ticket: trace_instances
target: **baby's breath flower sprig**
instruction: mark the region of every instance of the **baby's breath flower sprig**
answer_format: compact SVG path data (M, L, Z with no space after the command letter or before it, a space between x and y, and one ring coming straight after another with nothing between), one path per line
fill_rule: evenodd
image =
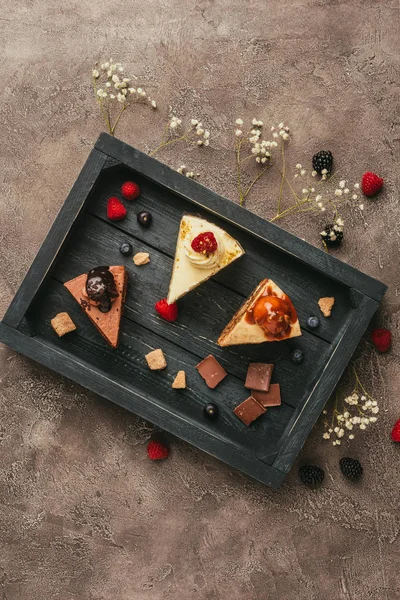
M191 179L196 179L198 178L200 174L190 170L184 165L181 165L177 170L177 172Z
M249 193L257 182L271 166L273 152L278 146L278 138L282 142L289 140L289 128L282 123L277 128L273 127L271 129L273 138L277 138L271 140L264 139L262 130L263 122L255 118L252 119L251 125L246 133L243 130L244 121L240 118L235 120L234 139L234 146L236 159L237 175L237 183L240 205L243 205ZM262 167L246 187L243 186L243 164L253 159ZM244 158L242 153L247 150L247 154Z
M195 118L191 118L189 126L184 127L181 119L176 116L172 116L165 127L164 130L161 142L154 150L149 153L150 156L154 156L158 152L164 148L173 144L183 141L199 147L207 147L210 143L210 131L204 128L202 122Z
M131 83L131 79L125 76L124 68L121 63L115 62L112 59L100 65L96 64L92 72L92 81L94 93L110 135L115 135L116 128L122 115L127 108L134 103L141 102L147 103L152 109L156 109L157 105L156 101L152 99L142 87L132 87Z
M326 440L331 440L333 445L337 446L341 445L341 439L346 436L350 440L354 439L357 430L364 430L370 425L377 421L379 410L378 402L367 392L361 381L354 366L352 370L354 378L354 387L352 391L349 395L342 397L339 388L336 391L334 406L333 405L331 420L328 419L328 409L323 411L324 432L321 437Z

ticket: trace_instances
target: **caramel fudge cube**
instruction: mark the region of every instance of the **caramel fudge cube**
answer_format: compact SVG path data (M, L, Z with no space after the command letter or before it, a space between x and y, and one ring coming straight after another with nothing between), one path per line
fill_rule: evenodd
M51 321L51 325L52 327L59 337L61 337L70 332L76 330L76 326L67 312L61 312L56 315Z
M164 369L167 365L165 357L163 351L160 349L156 349L145 355L145 358L150 369L153 370L159 370Z
M325 317L330 317L335 302L335 298L333 297L324 297L319 299L318 304L322 313Z

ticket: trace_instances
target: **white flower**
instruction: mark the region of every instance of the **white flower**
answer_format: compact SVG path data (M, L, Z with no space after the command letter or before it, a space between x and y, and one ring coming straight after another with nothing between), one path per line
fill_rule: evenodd
M343 191L345 195L348 195L350 191L349 188L345 188Z
M281 136L285 141L289 139L289 137L288 133L284 132Z
M302 166L299 162L297 165L296 163L296 169L300 170L301 168L302 170Z
M329 428L328 431L330 434L333 433L333 429L331 428Z
M351 421L346 421L345 426L347 429L352 430L353 428L353 423L352 425Z
M205 129L204 136L203 135L204 139L206 139L210 138L210 133L207 129L206 131Z
M204 146L209 146L209 139L205 139L204 144Z
M324 207L322 207L321 210L323 212L327 209Z
M354 437L354 434L350 434L348 437L348 439L352 439L350 440L354 439L355 435Z
M365 430L366 429L366 425L363 423L362 422L359 426L361 430Z
M335 196L342 196L343 192L341 189L336 189L335 192Z
M320 202L322 200L322 196L321 195L317 195L315 198L315 199L316 202Z
M238 137L240 137L242 134L243 133L242 130L238 129L235 130L235 135Z
M307 195L309 192L310 191L306 188L304 188L303 187L302 192L303 195Z
M124 69L122 68L124 67L120 66L118 67L118 71L122 73Z
M326 168L324 168L323 170L322 168L321 174L323 175L327 175L328 172Z
M111 83L107 81L105 85L107 86L105 87L109 87L107 88L111 87Z
M108 95L106 91L104 91L102 95L103 98L106 98Z
M114 74L112 77L112 81L115 83L119 83L120 81L119 77L117 76L119 75Z
M345 180L341 180L339 183L339 187L343 189L344 187L345 189L346 182Z
M343 428L339 429L339 430L336 435L337 435L338 438L342 438L344 436L345 432Z
M199 146L203 146L204 142L204 141L200 139L200 140L197 141L197 145Z
M97 90L97 95L100 97L102 97L103 93L103 91L101 88Z
M340 429L339 427L335 427L334 430L335 433L338 433Z
M342 218L338 217L336 220L336 224L340 227L343 227L344 226L344 222Z
M151 101L151 105L153 108L157 108L157 104L155 100L153 100Z
M121 81L128 83L129 83L130 79L128 78L123 78L123 80Z
M323 205L322 202L319 202L318 201L317 206L322 209Z
M128 89L128 90L130 94L134 94L136 93L136 89L131 87L129 88Z
M196 119L191 119L191 124L194 128L197 124L198 126L198 120Z
M128 93L128 90L125 88L123 90L122 88L122 93L125 97Z
M94 69L92 73L93 78L98 79L99 77L99 71L96 69Z
M357 194L353 194L352 197L353 200L357 200L358 197Z
M355 189L359 189L360 185L359 183L355 183L354 186Z
M115 95L113 94L111 94L109 95L110 99L115 99Z
M361 211L364 210L364 204L360 204L359 207L359 208Z
M243 120L239 118L237 120L236 118L235 124L238 125L243 125Z
M107 63L104 63L104 67L106 70L109 66L109 62L105 62Z
M175 129L177 126L178 125L176 121L171 121L169 125L169 126L171 129Z
M369 420L371 423L375 423L377 421L377 417L370 417Z
M107 72L107 76L110 77L111 77L112 73L111 69L110 68Z
M379 407L375 406L371 408L371 412L374 414L378 414L379 412Z
M324 433L322 437L325 439L330 439L330 434L326 432L327 433Z
M273 134L274 139L275 138L278 138L279 136L278 132L275 131Z
M117 96L117 100L122 103L124 103L126 100L126 98L124 94L119 93Z
M301 169L300 171L300 175L302 176L306 174L306 170L305 169Z
M317 175L317 171L313 170L311 174L313 176L311 177L316 177Z

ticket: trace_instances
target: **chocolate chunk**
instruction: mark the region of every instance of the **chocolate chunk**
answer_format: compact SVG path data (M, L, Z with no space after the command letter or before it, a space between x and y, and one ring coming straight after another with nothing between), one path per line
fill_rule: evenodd
M281 405L280 386L279 384L271 384L269 388L268 392L263 392L251 390L252 395L262 406L266 408L268 407L277 406Z
M269 388L271 378L274 365L266 363L250 363L248 369L245 385L247 389L259 391L263 392L267 392Z
M240 420L248 427L253 421L266 412L266 409L257 402L253 396L250 396L238 406L233 411Z
M224 369L215 358L211 355L209 355L195 367L203 378L208 386L213 389L224 379L227 373Z

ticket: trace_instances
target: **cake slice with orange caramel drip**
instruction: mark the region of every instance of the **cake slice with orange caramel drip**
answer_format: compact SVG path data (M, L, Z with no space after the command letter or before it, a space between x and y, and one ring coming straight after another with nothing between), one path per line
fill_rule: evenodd
M217 343L221 346L226 346L244 344L257 344L265 342L273 342L300 336L301 331L297 313L289 297L270 279L263 279L236 313L220 335Z

